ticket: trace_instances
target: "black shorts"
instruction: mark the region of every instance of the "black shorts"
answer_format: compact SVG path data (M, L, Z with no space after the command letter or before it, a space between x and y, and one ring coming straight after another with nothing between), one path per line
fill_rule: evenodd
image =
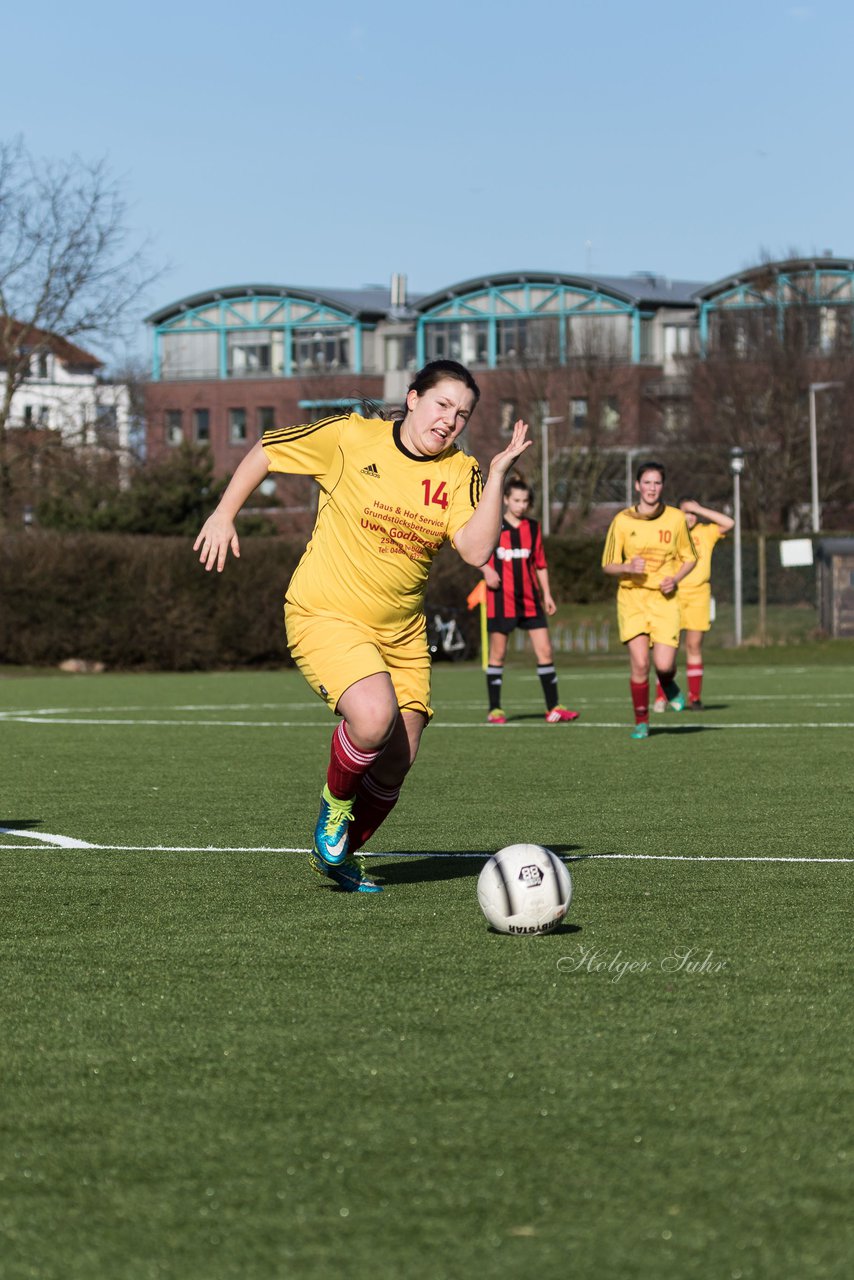
M529 631L547 628L547 620L544 613L540 612L530 617L495 617L487 619L487 632L508 635L516 629Z

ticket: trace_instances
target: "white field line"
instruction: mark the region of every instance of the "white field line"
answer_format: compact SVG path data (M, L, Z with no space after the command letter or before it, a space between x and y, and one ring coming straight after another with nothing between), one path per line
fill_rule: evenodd
M199 712L282 711L290 713L321 710L320 699L305 701L239 703L112 705L100 705L92 708L61 706L9 709L0 709L0 719L30 717L102 715L109 713L125 718L134 713L144 712L151 717L155 711L176 712ZM827 706L854 700L854 692L835 691L819 695L791 692L770 695L731 693L716 690L715 698L730 698L739 704L747 702L783 702L787 704L798 702ZM627 702L627 696L611 694L590 698L580 694L576 697L580 705L600 705L604 703L623 705ZM455 705L475 710L480 709L484 704L482 699L455 700ZM669 718L675 713L667 712Z
M261 729L329 729L330 721L274 720L107 718L82 718L65 714L22 713L0 712L0 722L40 725L57 725L103 727L218 727ZM756 730L853 729L854 721L756 722L716 722L708 717L679 719L671 717L651 721L651 737L660 728L678 732L707 728L717 731ZM627 720L609 721L589 720L583 717L573 724L571 733L583 729L615 729L626 730L631 726ZM453 722L439 719L432 722L434 729L487 730L494 735L496 727L485 722ZM509 730L540 729L541 724L538 717L520 722L511 721L501 727L502 732Z
M306 847L274 846L168 846L164 845L146 846L92 843L64 836L22 831L0 826L0 834L39 841L59 849L84 849L99 852L187 853L248 853L307 854L310 850ZM564 860L570 862L629 860L649 860L691 862L726 862L811 863L853 864L854 857L818 857L763 855L658 855L605 853L593 854L564 855ZM447 853L397 854L393 852L375 853L363 851L365 857L402 858L467 858L483 860L487 855L480 853ZM0 851L22 850L32 847L25 844L0 845Z
M42 832L26 831L0 826L0 834L13 836L40 841L58 848L88 849L94 847L88 842L60 835L56 835ZM22 845L15 847L25 848L28 846ZM11 846L0 846L6 848Z

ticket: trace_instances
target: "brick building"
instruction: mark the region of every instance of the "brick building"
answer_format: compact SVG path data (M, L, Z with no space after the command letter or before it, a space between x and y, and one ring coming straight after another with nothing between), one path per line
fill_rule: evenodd
M230 474L248 447L269 427L315 420L342 406L368 399L390 412L402 404L411 374L431 358L455 358L471 368L482 390L481 405L461 443L486 463L517 416L529 420L536 443L527 460L532 479L548 489L556 515L587 485L587 507L602 522L628 498L632 466L640 452L674 439L692 412L692 370L723 344L748 359L761 330L782 329L806 303L811 322L800 326L817 359L851 341L854 306L854 264L829 257L764 265L713 284L670 280L644 272L622 277L530 271L500 273L453 284L428 295L407 296L405 276L393 275L390 288L373 286L358 290L251 284L211 290L168 304L147 318L153 333L152 379L145 392L149 455L154 457L185 440L210 446L218 474ZM313 509L314 496L304 480L276 479L281 507ZM595 456L595 473L584 465Z

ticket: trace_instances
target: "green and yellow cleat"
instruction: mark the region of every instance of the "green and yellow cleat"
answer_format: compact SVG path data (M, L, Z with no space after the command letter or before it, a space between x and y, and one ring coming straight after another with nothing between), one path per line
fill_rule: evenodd
M342 863L332 864L326 862L316 848L309 854L309 865L314 872L322 877L332 880L343 892L382 893L382 886L364 874L363 860L355 856L349 856Z
M348 825L353 819L353 799L342 800L332 795L326 783L322 790L320 810L314 834L314 849L323 863L334 867L346 861L349 850L349 838Z

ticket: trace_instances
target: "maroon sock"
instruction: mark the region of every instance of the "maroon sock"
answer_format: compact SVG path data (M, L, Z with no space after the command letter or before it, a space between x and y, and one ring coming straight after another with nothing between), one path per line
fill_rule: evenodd
M640 682L630 681L630 687L636 723L649 720L649 681Z
M353 818L349 833L349 847L354 851L360 848L375 832L393 809L399 798L401 787L386 787L380 784L368 773L363 776L359 784L353 811Z
M704 671L703 664L686 666L686 672L688 684L689 698L692 702L701 700L702 684Z
M327 785L331 793L338 799L346 800L354 796L359 782L379 755L379 751L365 752L355 746L347 733L344 723L340 722L333 734L327 776Z

